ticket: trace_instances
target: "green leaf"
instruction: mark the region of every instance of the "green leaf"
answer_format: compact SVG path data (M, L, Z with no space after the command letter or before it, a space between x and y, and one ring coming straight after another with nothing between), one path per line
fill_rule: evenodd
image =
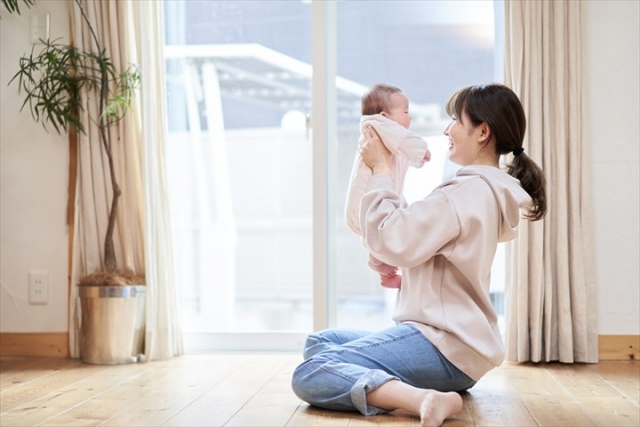
M19 7L20 1L28 8L29 8L34 5L34 0L2 0L2 3L9 13L16 13L20 16L20 11Z

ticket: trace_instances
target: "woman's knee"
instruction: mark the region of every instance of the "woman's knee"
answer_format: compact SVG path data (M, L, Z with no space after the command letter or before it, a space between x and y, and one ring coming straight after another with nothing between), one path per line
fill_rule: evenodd
M303 355L305 360L323 351L329 350L362 337L368 334L368 332L358 330L340 329L326 329L308 335L304 346Z
M303 358L306 360L313 356L321 351L328 349L328 343L331 342L322 336L322 331L317 333L309 334L306 339L303 351Z
M310 361L306 360L295 369L293 373L291 382L292 388L297 397L310 404L314 404L314 389L317 389L311 379L311 373Z
M325 368L326 359L321 355L305 361L294 370L291 383L293 391L298 398L313 406L332 410L351 411L355 410L351 402L350 391L352 384L331 372Z

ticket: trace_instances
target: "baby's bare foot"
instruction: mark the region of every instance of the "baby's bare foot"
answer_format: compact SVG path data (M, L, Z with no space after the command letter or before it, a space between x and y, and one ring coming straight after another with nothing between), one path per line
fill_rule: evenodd
M462 409L462 398L458 393L452 392L445 393L432 390L429 390L420 407L421 426L425 427L440 426L446 418L458 412Z
M400 289L401 287L402 280L402 276L398 275L392 275L392 276L381 274L380 277L381 281L381 285L386 288L393 289Z

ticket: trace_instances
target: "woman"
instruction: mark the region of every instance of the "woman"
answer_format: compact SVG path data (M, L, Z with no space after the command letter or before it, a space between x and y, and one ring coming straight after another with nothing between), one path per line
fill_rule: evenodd
M444 419L460 410L463 402L458 392L470 389L487 371L503 363L504 351L496 316L489 298L490 271L498 243L514 239L522 208L528 220L541 220L546 213L545 180L542 170L525 154L522 146L526 125L523 108L515 93L501 84L466 87L453 95L446 105L452 120L443 133L449 138L449 159L462 167L453 179L441 185L425 198L409 206L400 195L393 191L389 174L391 156L373 130L368 132L361 152L364 162L372 171L367 191L360 204L360 222L364 245L378 260L403 268L403 281L393 318L397 326L378 332L335 329L309 335L304 350L305 361L293 373L292 386L297 396L312 405L333 410L354 411L372 415L400 409L421 417L422 426L440 425ZM504 172L499 166L500 156L510 152L515 156Z

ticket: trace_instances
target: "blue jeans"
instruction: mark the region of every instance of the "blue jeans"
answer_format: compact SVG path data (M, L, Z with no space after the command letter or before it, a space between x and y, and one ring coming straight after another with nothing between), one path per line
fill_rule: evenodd
M359 411L366 416L389 412L381 408L368 406L365 395L391 380L399 380L415 387L443 391L465 391L476 383L446 359L419 330L409 324L395 326L379 332L343 329L329 329L308 336L303 353L305 361L295 369L292 379L292 387L295 394L301 399L312 405L327 409L343 411Z

